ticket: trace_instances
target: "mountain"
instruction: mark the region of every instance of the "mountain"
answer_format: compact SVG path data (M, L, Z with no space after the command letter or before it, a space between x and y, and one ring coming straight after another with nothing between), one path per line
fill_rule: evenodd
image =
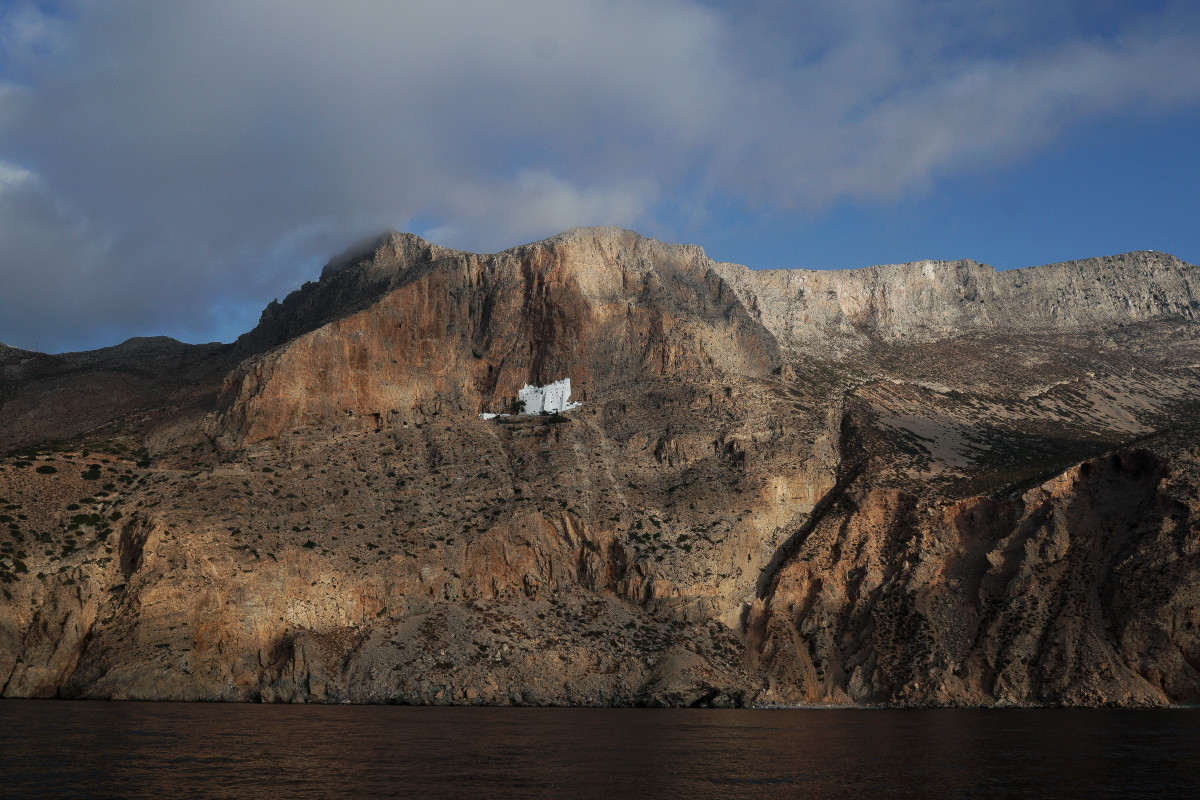
M1200 268L1151 251L998 273L973 261L925 262L846 271L754 270L710 260L699 247L661 243L618 229L578 229L493 255L461 253L392 231L331 261L318 279L266 308L257 327L229 345L186 345L166 339L136 340L100 351L54 356L0 348L0 693L5 696L438 703L641 705L897 704L902 705L1162 705L1200 702ZM478 417L511 409L520 386L565 378L582 406L563 415Z

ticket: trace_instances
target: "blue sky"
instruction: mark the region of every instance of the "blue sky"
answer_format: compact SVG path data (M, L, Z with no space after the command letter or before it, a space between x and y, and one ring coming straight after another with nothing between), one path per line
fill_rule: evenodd
M842 268L923 259L973 258L1002 269L1150 248L1199 262L1200 10L1194 2L867 0L816 2L657 0L511 0L505 3L350 0L341 3L223 0L182 4L133 0L40 2L0 1L0 343L55 352L112 344L134 335L168 334L187 341L230 340L253 325L262 306L315 276L326 259L363 236L388 227L407 229L449 246L489 253L579 225L618 224L662 239L700 244L715 258L756 267Z
M722 229L708 239L707 252L714 258L761 267L855 268L863 265L933 259L972 258L1001 270L1148 249L1172 253L1191 263L1200 263L1200 113L1190 110L1155 119L1109 119L1082 126L1014 165L945 178L931 191L919 193L903 202L843 203L805 217L770 212L748 213L734 208L726 212Z

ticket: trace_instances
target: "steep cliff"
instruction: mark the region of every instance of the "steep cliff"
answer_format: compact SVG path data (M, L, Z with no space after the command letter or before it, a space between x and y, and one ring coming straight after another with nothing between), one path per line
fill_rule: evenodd
M972 261L939 262L929 261L854 270L819 271L795 270L750 271L735 265L720 265L766 327L785 345L799 349L838 339L932 340L994 330L1043 330L1061 332L1100 329L1166 317L1196 320L1200 315L1200 270L1164 253L1138 252L1110 257L1083 260L998 273Z
M267 310L259 327L238 343L285 343L245 362L226 379L226 405L217 428L230 443L259 441L296 427L330 422L348 414L371 426L441 414L471 414L505 410L525 382L541 384L569 376L579 398L645 377L703 377L721 373L763 375L779 365L774 338L753 319L699 248L665 245L624 231L583 229L492 256L448 252L405 234L389 234L372 256L324 273L322 280Z
M319 279L267 308L258 326L233 344L196 347L155 340L69 357L0 350L0 445L14 449L0 460L0 689L2 695L303 701L720 705L814 703L1156 705L1200 698L1200 437L1194 424L1200 387L1198 269L1163 254L1143 253L1000 273L972 262L932 262L840 272L751 270L709 260L698 247L665 244L615 229L581 229L493 255L461 253L393 232L334 259ZM479 411L504 411L521 385L569 377L581 408L562 416L478 418Z

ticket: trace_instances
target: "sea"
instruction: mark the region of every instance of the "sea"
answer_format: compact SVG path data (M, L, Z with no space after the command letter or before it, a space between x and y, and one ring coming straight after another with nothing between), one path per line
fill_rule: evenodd
M0 705L0 797L7 798L459 798L1023 798L1200 798L1200 710L826 710L714 710L333 706L1 700Z

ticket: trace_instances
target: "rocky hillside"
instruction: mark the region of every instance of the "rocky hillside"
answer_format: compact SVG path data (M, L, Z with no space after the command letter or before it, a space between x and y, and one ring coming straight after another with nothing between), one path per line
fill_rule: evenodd
M972 262L931 262L847 271L752 271L623 230L581 229L493 255L456 252L395 232L333 260L319 279L266 308L258 326L230 346L142 340L92 353L51 356L0 348L0 677L3 696L447 703L738 705L813 703L945 705L1156 705L1200 702L1200 320L1200 270L1162 253L1140 253L999 273ZM561 416L479 419L480 411L507 411L521 385L569 377L581 408Z
M726 273L774 336L792 350L846 339L859 344L863 339L929 341L987 331L1044 330L1051 332L1086 331L1169 317L1194 321L1200 317L1200 270L1163 253L1143 252L997 273L972 261L926 262L843 271L772 270L756 272L724 264Z

